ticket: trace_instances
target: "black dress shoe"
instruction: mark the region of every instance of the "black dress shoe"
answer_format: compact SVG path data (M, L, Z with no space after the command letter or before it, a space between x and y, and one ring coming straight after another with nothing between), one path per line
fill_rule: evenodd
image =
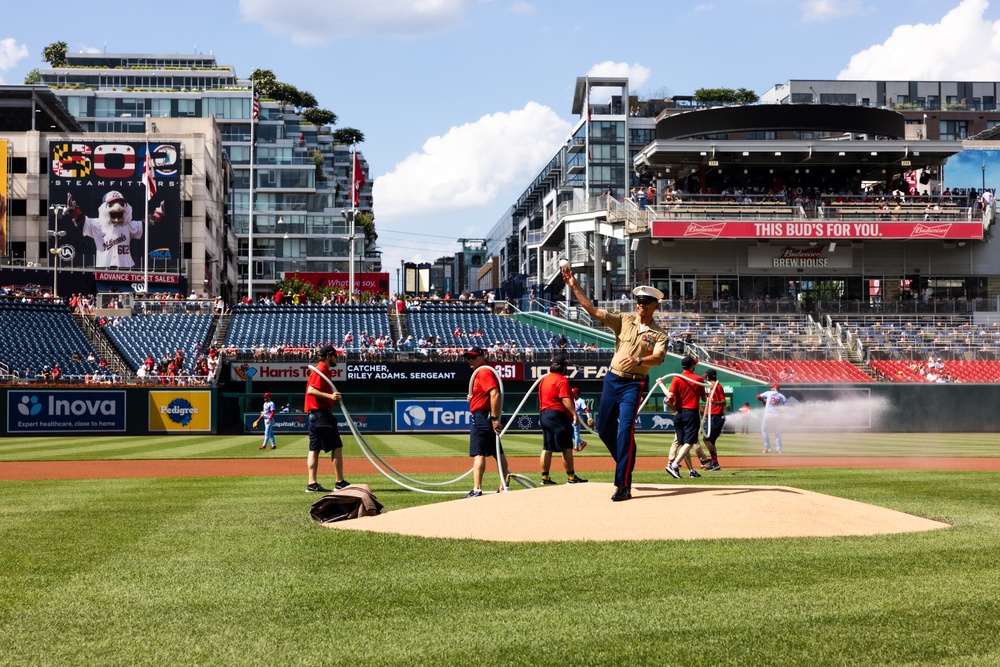
M621 487L616 487L616 490L611 499L616 502L623 501L631 499L631 494L630 489Z

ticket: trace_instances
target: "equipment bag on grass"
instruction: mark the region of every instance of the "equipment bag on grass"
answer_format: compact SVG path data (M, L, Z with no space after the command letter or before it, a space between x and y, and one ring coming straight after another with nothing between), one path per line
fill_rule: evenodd
M316 522L327 523L357 518L363 516L372 516L380 514L383 510L383 506L376 497L367 487L359 485L347 487L324 496L312 504L310 508L310 515Z

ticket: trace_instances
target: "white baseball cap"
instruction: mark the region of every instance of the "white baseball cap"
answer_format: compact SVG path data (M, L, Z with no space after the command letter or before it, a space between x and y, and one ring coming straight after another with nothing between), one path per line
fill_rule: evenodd
M120 201L125 201L125 197L118 191L112 191L107 192L103 199L103 203L107 204L113 201L122 200Z
M660 290L650 286L638 286L632 290L632 293L635 298L652 298L658 301L663 299L664 295Z

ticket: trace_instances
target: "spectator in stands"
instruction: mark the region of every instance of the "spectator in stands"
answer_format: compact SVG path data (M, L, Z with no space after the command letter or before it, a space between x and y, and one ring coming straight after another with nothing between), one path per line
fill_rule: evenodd
M52 370L52 381L55 383L62 381L63 374L61 369L58 363L55 363Z
M52 382L52 372L50 366L44 365L42 370L41 377L44 382Z
M87 362L93 362L97 360L93 351L89 351L87 356L86 359Z

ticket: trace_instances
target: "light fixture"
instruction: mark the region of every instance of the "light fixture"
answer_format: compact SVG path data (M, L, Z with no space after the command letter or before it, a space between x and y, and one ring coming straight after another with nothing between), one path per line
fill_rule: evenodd
M156 133L158 130L157 131L157 126L155 122L151 122L151 126L152 132Z
M837 242L833 241L829 244L828 250L831 254L835 251L837 244Z
M872 156L877 156L878 154L878 152L876 151L871 151L870 154Z
M838 154L839 157L844 157L846 156L846 152L842 151L841 150Z
M779 157L783 154L779 151L775 151L774 156Z
M749 152L747 151L743 151L742 154L745 157L749 156Z
M277 224L280 225L284 224L283 219L283 217L279 216L279 217L277 220Z

